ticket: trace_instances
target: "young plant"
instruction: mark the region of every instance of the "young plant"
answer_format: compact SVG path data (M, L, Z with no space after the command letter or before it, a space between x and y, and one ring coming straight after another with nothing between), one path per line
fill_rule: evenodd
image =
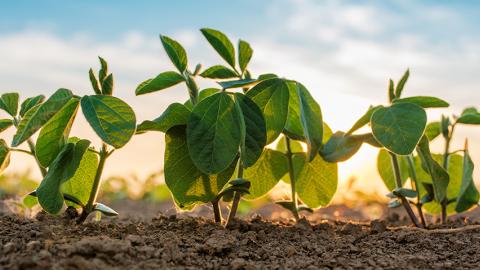
M389 204L390 208L402 205L405 209L413 224L418 227L426 227L422 209L422 201L418 190L420 187L413 160L413 153L415 149L422 151L429 166L433 171L437 172L436 162L429 158L429 151L422 142L427 122L426 108L435 108L448 107L448 103L438 98L426 96L402 97L403 90L409 76L408 69L395 87L394 81L390 79L388 88L389 100L389 106L372 106L354 125L347 134L349 135L366 125L370 124L374 141L369 138L366 142L382 148L377 160L379 173L391 192L387 196L393 199ZM421 224L410 206L409 198L417 198L416 206L422 221ZM412 183L412 189L404 188L404 184L409 175ZM439 184L448 183L448 174L437 180Z
M466 108L460 116L453 115L452 117L442 116L441 121L429 123L425 133L426 137L425 144L437 138L441 134L445 141L445 149L443 154L432 154L433 157L450 176L450 180L447 186L443 186L439 189L433 189L430 175L421 177L426 180L424 185L425 189L421 190L424 200L427 204L425 206L426 210L431 213L441 213L441 221L445 224L448 213L456 212L459 213L466 211L478 203L478 192L474 184L469 182L472 178L470 170L473 170L473 163L469 156L467 144L463 150L459 150L452 152L450 150L450 145L455 133L455 129L459 124L474 125L480 125L480 114L476 108ZM443 201L432 202L436 194L441 194L445 194ZM463 157L456 153L459 152L464 152Z
M77 96L67 89L59 89L44 102L32 102L37 105L30 106L19 120L17 131L13 138L12 147L16 147L27 141L31 141L32 136L38 131L40 131L35 144L29 143L32 147L31 152L35 156L44 177L38 188L29 195L37 197L38 202L45 211L52 214L58 214L64 206L65 200L68 206L82 207L82 212L77 222L82 223L91 212L98 211L107 215L118 215L114 210L96 201L102 174L106 160L114 150L123 147L134 134L136 126L135 114L128 104L113 96L113 75L108 73L108 67L106 62L100 57L101 67L98 80L90 69L90 79L96 95ZM103 142L99 152L90 146L90 141L70 136L70 131L75 119L79 106L87 121Z
M177 41L165 36L160 36L164 49L177 70L160 73L157 77L142 82L136 89L136 94L140 95L166 89L180 83L185 83L190 99L183 104L179 103L172 103L161 116L154 120L141 122L136 132L140 134L149 131L158 131L166 133L165 138L166 145L164 165L165 181L172 194L177 205L183 209L190 209L199 204L210 202L213 206L215 221L222 222L219 202L223 196L234 198L226 226L233 220L242 194L247 194L250 183L244 176L244 170L254 165L259 158L267 141L266 125L260 108L246 95L241 92L231 91L238 87L246 90L258 81L251 79L247 67L253 52L246 41L239 41L238 60L238 69L233 45L223 33L212 29L201 29L202 33L213 47L230 67L218 65L209 68L200 74L201 65L197 65L193 73L188 68L187 56L184 49ZM198 74L206 78L231 80L218 82L221 88L209 88L199 91L195 79ZM236 170L237 174L234 180L229 181Z
M29 110L43 102L46 96L40 95L25 99L21 104L19 109L19 93L5 93L0 96L0 109L7 113L8 118L0 119L0 133L12 127L16 128L17 130L22 119L26 115ZM18 152L27 154L35 158L35 144L32 139L25 140L28 146L28 150L18 148L10 147L4 139L0 139L0 174L7 168L10 162L10 158L11 152ZM47 172L45 167L44 167L36 159L39 170L44 178Z
M326 161L318 154L323 144L330 136L331 132L327 125L323 123L321 110L319 105L313 98L305 86L298 82L279 78L271 76L271 78L261 82L247 91L247 95L260 107L264 115L267 128L267 144L273 143L280 135L276 150L266 149L257 163L245 172L251 182L250 194L245 197L249 199L255 199L265 194L277 184L282 179L291 185L291 200L276 202L290 211L296 220L300 220L299 211L314 211L311 209L328 205L336 191L338 182L337 165ZM306 205L299 205L299 201L303 202ZM302 147L306 143L306 151Z

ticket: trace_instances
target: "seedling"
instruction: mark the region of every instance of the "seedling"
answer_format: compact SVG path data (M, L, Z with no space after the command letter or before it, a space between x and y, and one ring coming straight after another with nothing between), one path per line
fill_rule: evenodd
M280 205L289 210L297 221L300 219L299 211L314 211L311 209L328 205L336 191L338 179L336 164L326 162L318 153L324 143L331 134L330 129L323 122L320 106L313 98L305 86L295 81L273 77L258 84L246 92L263 112L267 128L267 143L273 143L280 135L276 150L266 149L257 163L245 172L251 182L250 194L245 197L249 199L255 199L265 194L282 179L289 183L291 188L291 200L276 202ZM302 146L306 144L306 152ZM305 203L299 206L299 201Z
M436 97L418 96L402 98L404 87L409 77L409 71L408 69L395 87L393 80L389 80L388 94L389 106L372 106L353 126L346 134L349 136L357 130L370 123L373 139L367 136L365 142L370 142L370 144L384 148L380 152L378 160L378 168L381 176L387 186L392 192L388 195L392 200L389 205L392 207L403 206L415 226L420 227L426 226L423 215L421 198L418 191L419 185L414 166L412 153L416 148L424 153L429 165L435 166L435 162L429 159L429 151L422 142L427 122L427 118L425 108L434 108L447 107L448 103ZM418 220L410 205L408 198L417 198L417 209L421 218L421 224ZM408 189L403 187L405 181L408 177L409 173L412 180L412 189ZM352 151L357 147L351 147ZM448 184L448 174L446 180Z
M440 206L442 224L445 223L449 212L455 212L460 213L468 210L473 206L478 204L478 192L472 180L473 163L469 156L467 142L464 149L450 152L451 142L454 137L456 125L480 125L480 114L476 108L466 108L460 116L453 115L452 117L442 116L441 121L429 123L426 130L425 144L435 139L441 135L445 141L444 153L441 155L433 155L433 157L450 176L450 180L448 185L443 185L434 189L432 181L434 177L422 177L427 180L424 182L425 189L421 190L425 203L433 202L426 205L428 211L434 213L439 209L435 206ZM432 202L435 197L442 196L444 200ZM456 153L463 152L463 158Z
M0 109L6 112L10 118L0 119L0 133L12 127L18 130L20 122L30 109L40 104L44 101L45 97L41 95L25 99L21 104L19 109L19 93L5 93L0 96ZM4 139L0 139L0 174L7 168L10 163L10 156L12 152L18 152L27 154L35 158L35 144L33 140L29 138L26 142L28 146L28 150L26 150L19 148L10 147ZM39 169L43 177L45 176L47 172L45 167L44 167L36 160Z
M96 95L80 97L75 95L69 89L59 89L42 104L43 98L39 97L28 99L20 111L20 117L14 119L14 124L18 128L13 138L12 147L16 147L27 141L30 147L30 154L35 156L44 177L38 188L29 195L38 197L38 202L45 211L52 214L58 214L64 206L65 201L69 206L82 207L82 212L77 222L82 223L90 213L97 211L107 215L118 215L114 210L96 201L98 191L105 162L115 149L123 147L134 134L136 126L135 114L128 104L113 96L113 75L108 73L108 67L106 61L100 57L101 67L98 80L91 69L89 73L91 82ZM103 142L99 152L90 146L90 141L69 136L76 114L80 106L87 121ZM38 131L40 131L35 144L30 138ZM16 110L10 110L12 116Z
M145 121L138 126L137 133L152 131L160 131L166 133L166 146L164 166L165 180L178 206L183 209L190 209L199 204L212 203L216 222L221 222L219 202L222 197L234 197L227 225L233 220L242 194L247 194L250 183L243 175L244 169L253 166L261 155L267 139L265 120L259 107L244 93L232 91L237 88L246 90L258 81L252 79L247 67L253 52L248 43L244 41L239 41L238 52L238 69L233 45L226 35L214 29L202 29L201 31L211 45L230 67L216 65L201 72L201 65L197 65L194 72L189 71L186 52L178 42L166 36L160 36L164 49L177 70L164 72L140 84L136 90L136 94L140 95L165 89L180 83L185 83L190 99L183 104L172 103L161 116L151 121ZM205 78L227 80L218 82L221 88L209 88L199 91L194 78L198 75ZM229 187L224 188L236 170L237 174L235 180L230 181Z

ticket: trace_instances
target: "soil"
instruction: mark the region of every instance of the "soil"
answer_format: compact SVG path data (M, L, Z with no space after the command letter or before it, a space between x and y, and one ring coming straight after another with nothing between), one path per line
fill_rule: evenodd
M480 225L475 221L459 219L447 226L426 230L398 225L398 215L383 221L376 220L364 223L335 221L303 220L297 224L288 219L269 221L256 216L238 221L228 230L206 218L183 215L158 215L152 218L127 218L105 219L99 222L91 221L83 225L77 225L66 216L52 217L40 212L35 218L27 218L14 213L0 212L0 269L282 269L478 269L480 261Z

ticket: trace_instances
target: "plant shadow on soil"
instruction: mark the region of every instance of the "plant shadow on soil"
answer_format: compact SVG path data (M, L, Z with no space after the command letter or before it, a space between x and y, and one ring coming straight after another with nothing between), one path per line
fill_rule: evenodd
M40 213L34 218L26 218L14 213L2 210L0 214L0 269L334 269L477 269L480 262L480 228L478 218L470 219L458 217L448 225L439 226L428 231L401 225L405 222L397 216L369 222L352 222L312 219L295 224L288 219L269 221L256 216L237 220L231 229L226 229L204 217L193 217L182 214L169 216L158 214L152 218L124 217L77 225L66 216L53 217Z

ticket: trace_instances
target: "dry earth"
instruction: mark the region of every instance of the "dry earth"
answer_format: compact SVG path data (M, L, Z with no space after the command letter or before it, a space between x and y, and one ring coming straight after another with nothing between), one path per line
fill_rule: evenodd
M427 231L409 227L391 226L390 221L375 221L364 223L354 223L335 221L303 221L295 226L290 220L268 221L258 217L237 221L232 228L226 229L202 217L191 217L183 215L158 216L151 218L119 218L77 225L66 217L52 217L41 213L34 219L0 211L0 269L397 269L478 269L480 261L480 227L477 222L460 219L442 228L433 228Z

